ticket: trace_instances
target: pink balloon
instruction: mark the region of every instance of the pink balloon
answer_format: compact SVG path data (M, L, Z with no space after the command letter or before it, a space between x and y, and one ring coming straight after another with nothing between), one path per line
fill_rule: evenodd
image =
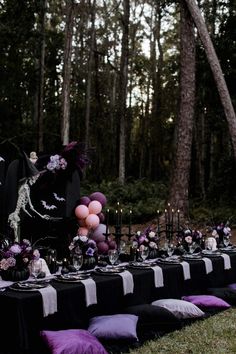
M77 232L78 235L83 236L87 236L88 232L89 232L88 228L84 227L80 227Z
M94 229L98 226L100 221L99 222L99 217L97 215L93 214L89 214L86 218L85 222L86 222L87 227L90 228Z
M106 232L106 225L102 224L99 224L94 230L91 236L92 239L97 242L105 241L105 235L102 234Z
M91 201L88 206L89 212L91 214L99 214L101 212L102 208L102 206L100 202L93 200L95 201Z
M102 241L103 242L99 242L97 243L98 253L102 254L106 254L109 248L108 244L106 242Z
M89 210L87 206L83 205L78 205L75 209L75 214L77 218L81 219L85 219L89 214Z
M103 208L106 205L107 201L107 200L104 194L100 192L96 192L92 193L89 197L92 201L94 200L99 201L102 205Z
M79 203L80 204L87 206L88 206L91 201L91 200L88 196L84 196L80 198Z

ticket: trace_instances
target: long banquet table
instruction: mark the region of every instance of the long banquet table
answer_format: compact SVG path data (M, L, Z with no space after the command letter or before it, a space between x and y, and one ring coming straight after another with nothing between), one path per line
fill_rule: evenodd
M128 269L133 276L134 286L134 290L132 294L123 295L123 287L122 278L117 275L104 275L92 274L92 277L96 284L97 292L97 304L86 307L85 296L85 286L81 283L61 283L52 278L51 285L57 290L57 302L58 310L55 314L44 317L43 314L41 294L37 291L27 292L20 292L14 291L8 288L0 294L1 321L0 350L0 354L43 354L40 342L39 332L43 329L48 329L53 330L75 328L86 328L89 318L95 315L121 313L125 307L145 303L149 303L157 299L164 298L180 298L184 295L197 294L202 294L206 293L207 288L218 287L223 287L230 283L236 282L236 253L230 253L231 269L225 270L223 257L219 257L211 258L213 269L212 273L206 274L205 263L201 260L189 260L191 279L184 280L183 269L181 265L177 264L158 264L163 270L164 287L156 288L154 282L154 273L152 269Z

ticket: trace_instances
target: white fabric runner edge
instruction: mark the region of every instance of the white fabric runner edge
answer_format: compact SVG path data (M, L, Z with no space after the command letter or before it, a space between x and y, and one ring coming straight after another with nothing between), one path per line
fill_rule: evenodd
M86 305L87 307L94 304L97 304L97 291L96 284L94 280L90 278L82 280L81 281L85 287L85 297Z
M44 317L45 317L56 312L57 312L57 292L55 288L53 286L49 285L46 287L41 289L37 289L41 294L42 295L43 309L43 313Z
M123 285L123 294L125 295L131 293L133 293L134 289L134 285L133 276L129 271L126 270L123 272L117 274L122 277Z
M180 262L180 263L183 269L184 280L188 280L191 279L190 270L190 266L188 262L184 261Z

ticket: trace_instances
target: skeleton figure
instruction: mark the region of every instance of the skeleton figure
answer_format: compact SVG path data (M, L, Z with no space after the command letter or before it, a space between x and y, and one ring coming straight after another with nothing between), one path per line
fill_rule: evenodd
M33 217L30 213L26 208L27 205L29 205L30 209L36 214L40 217L47 220L51 217L48 215L44 215L40 214L37 210L35 210L30 197L30 188L37 180L39 176L39 174L38 174L31 177L27 178L25 182L19 187L18 193L18 197L15 211L10 214L8 218L8 222L10 223L10 227L14 230L15 241L19 242L20 222L20 216L21 208L28 216Z

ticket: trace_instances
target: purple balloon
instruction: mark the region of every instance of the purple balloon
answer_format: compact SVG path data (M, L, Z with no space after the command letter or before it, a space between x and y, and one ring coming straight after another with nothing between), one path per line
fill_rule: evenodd
M109 248L110 249L116 249L117 247L116 241L112 240L108 242Z
M107 200L104 194L100 192L96 192L92 193L89 197L92 201L94 200L99 201L102 205L104 208L105 204L106 206Z
M79 203L81 205L83 205L88 206L91 201L91 200L88 196L84 196L80 198Z
M98 242L97 244L98 252L101 254L106 254L109 248L108 244L104 241L102 242Z
M106 226L103 224L99 224L94 230L91 236L90 236L94 241L99 242L105 241L105 235L102 234L106 232Z
M100 223L103 223L105 220L105 216L103 212L99 212L101 213L97 214L100 220Z

